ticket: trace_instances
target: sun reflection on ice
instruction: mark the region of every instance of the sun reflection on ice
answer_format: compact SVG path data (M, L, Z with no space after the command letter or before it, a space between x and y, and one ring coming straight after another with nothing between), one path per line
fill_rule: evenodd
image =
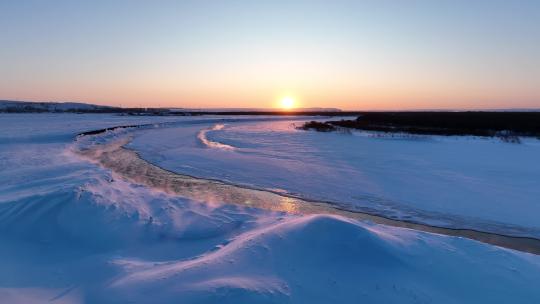
M294 199L289 197L282 197L280 201L280 209L288 213L299 213L297 200Z

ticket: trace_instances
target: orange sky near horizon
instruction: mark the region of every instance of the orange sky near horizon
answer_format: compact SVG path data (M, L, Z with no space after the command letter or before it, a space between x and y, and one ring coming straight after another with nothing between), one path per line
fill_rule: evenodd
M8 1L0 3L0 26L7 30L0 32L0 99L34 101L69 101L128 107L245 108L276 108L284 96L296 99L295 107L319 107L351 110L474 109L516 108L540 108L540 2L524 1L518 4L505 1L413 1L409 3L402 1L278 1L266 3L254 1L165 1L159 5L146 1L120 1L94 3L30 1L23 3Z
M468 94L458 94L454 92L445 92L434 90L418 90L366 89L360 89L356 91L335 91L329 88L317 88L312 90L272 89L260 89L240 91L203 89L180 90L176 88L168 89L163 87L152 89L137 87L132 88L126 87L86 89L81 91L89 94L81 94L80 88L60 89L56 91L49 87L32 94L22 92L13 94L13 100L36 101L71 101L125 107L212 108L281 108L280 101L285 97L290 97L294 99L294 108L309 108L313 107L334 108L345 110L404 110L427 109L487 109L510 108L538 108L540 96L520 96L519 92L513 95L501 91L496 94L481 94L471 90ZM510 102L518 96L519 102ZM491 93L498 89L493 88ZM25 97L20 100L19 96Z

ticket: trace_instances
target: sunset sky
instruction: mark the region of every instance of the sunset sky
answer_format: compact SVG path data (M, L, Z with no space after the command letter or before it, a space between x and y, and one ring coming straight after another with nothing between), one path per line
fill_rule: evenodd
M78 101L108 105L162 107L276 107L280 99L290 95L299 107L336 107L344 109L540 108L540 1L427 1L102 1L21 1L0 1L0 99L44 101Z

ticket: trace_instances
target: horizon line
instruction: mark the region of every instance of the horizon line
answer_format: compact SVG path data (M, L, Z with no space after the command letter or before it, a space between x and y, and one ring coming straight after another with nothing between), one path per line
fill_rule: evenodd
M307 110L322 110L340 112L360 112L364 111L383 112L400 112L423 111L499 111L540 110L540 106L534 107L499 107L495 108L491 107L484 107L436 108L384 108L386 109L371 108L343 109L335 107L320 107L316 106L310 107L301 107L288 109L284 109L279 107L264 107L260 108L254 107L200 107L162 106L136 106L126 107L121 105L109 105L101 103L95 103L83 101L66 101L42 100L38 101L34 100L28 100L0 99L0 102L40 103L63 104L69 104L69 103L90 105L94 106L115 108L124 109L158 109L200 111L257 111L272 111L295 112L299 112Z

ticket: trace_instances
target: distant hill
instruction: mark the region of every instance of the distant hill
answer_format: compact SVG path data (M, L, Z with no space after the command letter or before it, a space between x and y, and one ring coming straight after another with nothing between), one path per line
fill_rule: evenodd
M74 112L97 113L168 113L172 114L185 113L209 113L232 112L242 113L263 112L269 112L282 111L278 109L252 108L215 108L201 109L179 108L124 108L98 105L76 102L38 102L24 101L0 100L0 112L18 113L33 112L31 113L48 112ZM330 108L295 108L290 111L293 112L340 112L340 109Z
M13 112L17 113L24 112L116 112L121 110L121 108L107 106L103 106L84 103L70 102L32 102L22 101L0 100L0 112Z

